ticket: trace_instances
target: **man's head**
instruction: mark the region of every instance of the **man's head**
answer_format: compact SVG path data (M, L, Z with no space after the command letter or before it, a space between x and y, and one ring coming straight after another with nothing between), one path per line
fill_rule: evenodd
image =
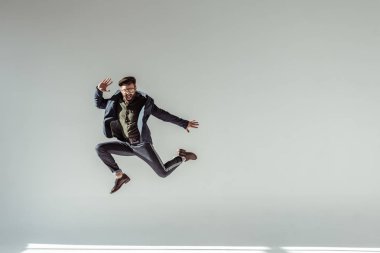
M119 81L120 90L125 100L130 101L134 98L136 91L136 79L132 76L128 76L123 78Z

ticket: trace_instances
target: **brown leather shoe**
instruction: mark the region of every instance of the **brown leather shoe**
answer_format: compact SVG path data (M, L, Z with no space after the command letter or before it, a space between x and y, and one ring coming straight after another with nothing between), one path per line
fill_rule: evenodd
M187 151L183 149L179 149L178 151L178 155L182 157L185 157L185 161L192 160L196 160L197 158L196 154L195 154L191 152L187 152Z
M127 175L123 173L122 176L123 177L118 178L115 180L115 184L110 193L112 194L113 193L120 189L122 185L129 182L130 180L130 179Z

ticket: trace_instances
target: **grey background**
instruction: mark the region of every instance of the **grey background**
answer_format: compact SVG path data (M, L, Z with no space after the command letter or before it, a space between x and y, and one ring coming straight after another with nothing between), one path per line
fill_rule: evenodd
M380 133L379 102L380 32L380 1L223 1L209 0L115 1L0 0L0 24L1 128L0 241L1 249L20 251L29 243L131 245L228 245L277 247L288 246L314 246L379 247L380 224L379 219ZM114 196L109 194L114 178L96 155L94 148L96 144L107 140L102 133L103 112L94 107L93 96L97 83L108 76L113 78L112 93L117 90L117 81L126 75L136 75L138 88L155 98L157 105L185 119L197 119L201 127L188 134L182 129L152 117L149 121L155 146L164 161L171 158L179 146L194 151L200 156L197 161L186 163L167 179L160 178L138 158L115 158L133 180Z

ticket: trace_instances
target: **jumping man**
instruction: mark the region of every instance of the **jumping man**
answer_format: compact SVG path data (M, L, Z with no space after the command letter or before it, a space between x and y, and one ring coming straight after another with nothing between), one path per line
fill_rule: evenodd
M115 183L110 193L114 193L124 184L130 181L130 178L120 169L111 154L126 156L131 156L135 155L143 160L161 177L165 177L171 174L182 162L197 159L196 155L183 149L178 149L178 155L164 164L163 163L153 147L151 135L147 123L149 116L152 115L164 121L170 122L186 129L188 133L190 128L198 128L199 124L194 120L190 121L182 119L156 106L153 99L144 93L136 90L136 79L131 76L122 78L119 82L120 89L111 98L107 99L103 98L103 92L108 92L108 86L112 84L111 78L105 79L98 84L95 94L95 102L97 107L101 109L105 109L103 130L106 137L111 138L115 137L119 141L114 141L101 143L96 146L96 150L100 158L116 177Z

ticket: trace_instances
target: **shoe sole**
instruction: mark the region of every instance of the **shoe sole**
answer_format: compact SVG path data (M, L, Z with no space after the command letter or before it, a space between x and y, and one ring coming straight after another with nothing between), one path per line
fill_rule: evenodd
M123 185L124 184L128 183L130 180L130 178L127 179L119 185L121 186L119 187L113 191L110 192L110 194L112 194L119 190Z

